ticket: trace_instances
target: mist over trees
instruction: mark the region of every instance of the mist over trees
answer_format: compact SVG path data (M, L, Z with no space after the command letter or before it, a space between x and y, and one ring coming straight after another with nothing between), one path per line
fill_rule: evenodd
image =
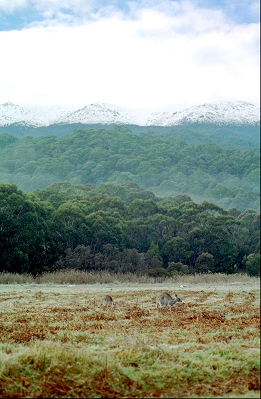
M104 183L111 183L115 185L121 185L126 182L136 182L142 189L151 191L159 197L183 195L188 194L195 202L210 201L227 210L234 207L242 212L249 208L258 210L260 205L259 185L260 177L260 156L247 131L242 139L242 131L238 133L237 139L232 140L228 129L227 136L224 131L218 130L219 137L211 129L208 135L204 132L179 132L163 134L161 130L157 133L150 131L135 134L128 128L121 125L106 129L98 129L76 130L72 133L62 137L50 136L35 138L31 136L19 138L6 133L0 134L0 181L4 183L16 184L19 189L28 192L46 188L50 184L62 181L67 181L73 184L84 185L90 184L96 187ZM250 144L246 145L248 139Z

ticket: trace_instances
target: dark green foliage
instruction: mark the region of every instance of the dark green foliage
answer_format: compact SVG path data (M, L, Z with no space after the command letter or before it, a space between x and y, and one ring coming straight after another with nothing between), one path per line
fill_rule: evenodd
M176 262L170 262L168 265L167 270L171 275L180 274L189 274L194 271L192 270L194 269L190 269L187 265L183 264L180 262L174 263Z
M43 272L70 268L82 270L108 270L113 271L147 273L157 276L170 275L177 273L195 273L216 272L232 273L238 270L245 270L252 275L257 275L258 271L257 265L260 254L260 236L259 213L250 209L244 212L226 211L217 205L204 201L198 205L188 197L180 196L161 199L152 195L135 184L125 183L119 186L108 185L109 192L107 196L104 184L101 189L88 185L73 185L68 182L51 184L46 189L37 191L31 194L24 193L14 185L0 184L0 272L4 271L35 274ZM121 193L120 197L112 196L111 193Z
M248 255L246 263L246 272L251 276L260 277L260 254L257 254L253 253Z
M35 273L44 269L44 265L48 258L48 248L51 248L51 242L49 233L49 229L47 221L50 215L50 209L48 205L39 201L37 197L24 194L14 185L8 185L0 184L0 271L5 271L23 273Z
M148 269L147 273L149 276L156 277L163 277L170 276L170 273L166 270L163 268L151 268L153 269Z
M62 137L48 136L36 138L29 136L18 139L5 133L0 136L0 181L7 183L15 183L19 189L29 192L44 188L53 183L68 181L74 185L94 186L99 188L99 192L118 197L129 205L134 199L151 200L155 201L155 197L179 197L176 202L194 200L198 202L205 200L213 202L223 209L235 208L242 212L249 208L259 210L259 163L260 159L255 146L227 145L224 134L221 141L214 140L214 133L192 133L188 130L186 134L173 128L172 133L158 134L142 129L138 135L131 132L128 128L121 126L100 129L76 130L72 133ZM127 190L121 189L124 184L129 185ZM143 187L142 193L139 187Z
M197 257L195 263L195 271L198 273L205 273L210 272L213 270L214 260L214 256L211 254L207 252L204 252Z
M3 148L17 141L17 140L18 139L13 136L7 133L1 133L0 136L0 148Z

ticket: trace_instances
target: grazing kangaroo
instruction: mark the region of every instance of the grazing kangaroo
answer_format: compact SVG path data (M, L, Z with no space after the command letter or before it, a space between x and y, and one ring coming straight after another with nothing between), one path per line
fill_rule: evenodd
M177 302L182 302L182 301L175 293L175 298L172 298L167 292L163 292L159 294L158 293L156 300L156 305L157 309L160 305L160 307L167 306L169 307L174 305Z
M102 298L101 305L106 306L115 306L115 304L112 297L110 295L106 295Z

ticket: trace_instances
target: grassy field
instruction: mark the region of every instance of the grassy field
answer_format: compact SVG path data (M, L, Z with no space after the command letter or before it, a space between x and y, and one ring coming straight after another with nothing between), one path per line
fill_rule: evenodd
M106 283L80 284L56 284L47 278L41 282L30 281L23 284L3 283L0 275L0 398L56 398L60 397L75 398L125 398L151 397L184 398L204 397L235 398L260 398L260 280L255 278L223 275L219 278L195 276L160 282L146 281L142 283L126 281L118 279ZM155 302L156 294L162 290L167 290L171 295L178 294L183 302L175 304L174 309L156 309ZM102 307L99 302L104 294L110 294L116 302L116 307Z

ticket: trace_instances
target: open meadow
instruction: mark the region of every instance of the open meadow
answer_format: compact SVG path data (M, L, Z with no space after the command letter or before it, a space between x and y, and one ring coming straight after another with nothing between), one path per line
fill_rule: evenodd
M46 282L0 283L0 398L56 398L60 397L75 398L122 398L143 397L190 398L194 397L251 398L260 398L260 278L233 276L213 280L210 276L195 278L189 276L171 281L149 282L114 281L105 283L82 284ZM183 301L174 305L173 309L156 308L155 297L161 291L168 291L173 297L176 293ZM113 308L100 305L101 297L106 294L111 295L117 304Z

